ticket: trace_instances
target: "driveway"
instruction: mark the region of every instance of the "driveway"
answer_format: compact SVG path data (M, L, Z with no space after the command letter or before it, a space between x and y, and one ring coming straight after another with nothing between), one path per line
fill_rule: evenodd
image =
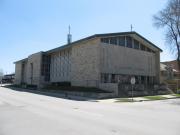
M30 93L12 90L8 88L0 87L0 135L180 135L180 99L175 99L159 101L151 101L131 103L102 103L91 101L78 101L52 97Z

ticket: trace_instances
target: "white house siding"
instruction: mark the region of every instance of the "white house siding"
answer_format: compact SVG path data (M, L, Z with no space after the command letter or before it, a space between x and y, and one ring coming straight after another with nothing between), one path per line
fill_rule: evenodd
M50 75L50 81L53 82L57 82L70 81L71 73L71 49L64 49L66 50L62 50L58 52L51 54L51 58Z

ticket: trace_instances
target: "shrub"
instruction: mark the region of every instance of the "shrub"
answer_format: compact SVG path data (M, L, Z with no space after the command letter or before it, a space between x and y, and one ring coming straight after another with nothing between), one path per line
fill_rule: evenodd
M30 84L26 85L26 88L33 89L37 89L37 85L28 85Z
M55 86L71 86L71 82L54 82L50 85Z

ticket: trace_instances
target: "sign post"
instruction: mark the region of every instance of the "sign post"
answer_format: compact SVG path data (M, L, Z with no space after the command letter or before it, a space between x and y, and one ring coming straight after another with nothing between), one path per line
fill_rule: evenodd
M134 85L136 81L134 75L132 78L131 76L131 81L132 89L131 93L132 103L133 101L133 95L134 97L133 89L133 85Z
M177 89L176 93L179 94L179 83L180 79L176 79L177 81Z

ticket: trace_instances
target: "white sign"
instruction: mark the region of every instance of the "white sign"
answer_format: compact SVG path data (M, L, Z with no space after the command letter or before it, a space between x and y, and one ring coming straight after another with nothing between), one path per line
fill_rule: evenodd
M135 77L131 77L131 84L135 84L136 82Z

